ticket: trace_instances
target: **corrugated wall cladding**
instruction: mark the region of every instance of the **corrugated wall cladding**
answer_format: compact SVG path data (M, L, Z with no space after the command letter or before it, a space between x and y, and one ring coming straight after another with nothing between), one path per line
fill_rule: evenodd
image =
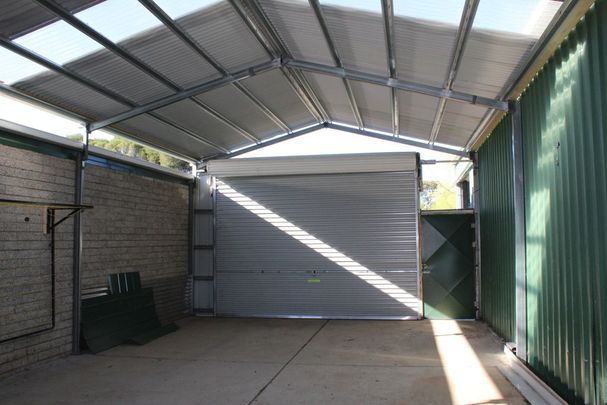
M140 271L143 287L153 287L158 314L163 323L173 321L184 316L188 308L184 301L187 281L188 263L188 189L186 185L144 177L88 165L85 174L85 194L84 203L93 205L94 209L87 212L83 217L84 231L82 281L83 288L105 286L108 273Z
M521 98L523 123L527 254L528 346L528 361L531 367L571 403L603 403L607 401L605 359L607 324L607 237L607 217L605 207L607 199L607 114L607 2L599 0L574 30L528 88Z
M511 123L510 116L506 116L496 128L490 137L478 152L480 204L481 260L481 314L484 320L502 337L507 341L513 341L515 328L515 248L513 188Z
M51 323L50 235L43 234L42 217L39 209L8 207L0 207L0 340L14 337L48 327ZM72 278L73 220L69 220L57 227L56 240L56 324L54 330L0 344L0 375L55 357L69 354L71 347L72 315ZM0 198L67 203L73 203L75 165L73 161L0 145Z

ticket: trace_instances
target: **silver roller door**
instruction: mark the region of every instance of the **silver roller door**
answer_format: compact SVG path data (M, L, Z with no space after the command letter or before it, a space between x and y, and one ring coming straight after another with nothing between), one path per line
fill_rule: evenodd
M216 198L216 314L236 316L418 319L421 310L419 301L417 176L415 154L395 154L358 156L358 162L366 160L372 164L351 166L356 157L301 158L288 164L290 175L273 175L272 165L287 160L273 159L259 160L260 170L242 166L254 164L252 160L229 163L230 167L215 168L218 173ZM326 174L319 174L319 165ZM332 159L326 167L321 164ZM395 157L397 164L390 163Z

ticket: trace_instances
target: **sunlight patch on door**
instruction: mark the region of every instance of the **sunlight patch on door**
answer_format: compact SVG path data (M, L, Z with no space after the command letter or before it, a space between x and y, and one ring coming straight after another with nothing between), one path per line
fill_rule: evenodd
M307 232L246 196L240 193L222 181L217 180L217 190L221 194L300 242L324 257L335 263L352 274L415 312L419 312L419 299L383 277L379 275Z

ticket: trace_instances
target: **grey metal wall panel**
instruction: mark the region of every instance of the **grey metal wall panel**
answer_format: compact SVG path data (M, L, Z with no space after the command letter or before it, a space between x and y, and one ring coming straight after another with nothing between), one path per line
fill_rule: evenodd
M417 231L417 182L415 169L403 172L273 176L219 179L217 191L216 232L216 253L217 313L222 315L381 318L416 318L419 314Z

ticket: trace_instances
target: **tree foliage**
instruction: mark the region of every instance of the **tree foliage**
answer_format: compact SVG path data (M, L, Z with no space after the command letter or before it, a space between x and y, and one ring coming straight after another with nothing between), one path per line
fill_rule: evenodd
M128 156L136 158L166 167L189 173L191 170L190 163L173 157L161 152L119 137L115 137L112 139L89 139L89 145L94 146ZM82 136L78 135L69 137L70 139L82 142Z
M424 181L422 191L420 194L420 205L422 210L431 210L454 209L456 208L456 192L438 181Z

